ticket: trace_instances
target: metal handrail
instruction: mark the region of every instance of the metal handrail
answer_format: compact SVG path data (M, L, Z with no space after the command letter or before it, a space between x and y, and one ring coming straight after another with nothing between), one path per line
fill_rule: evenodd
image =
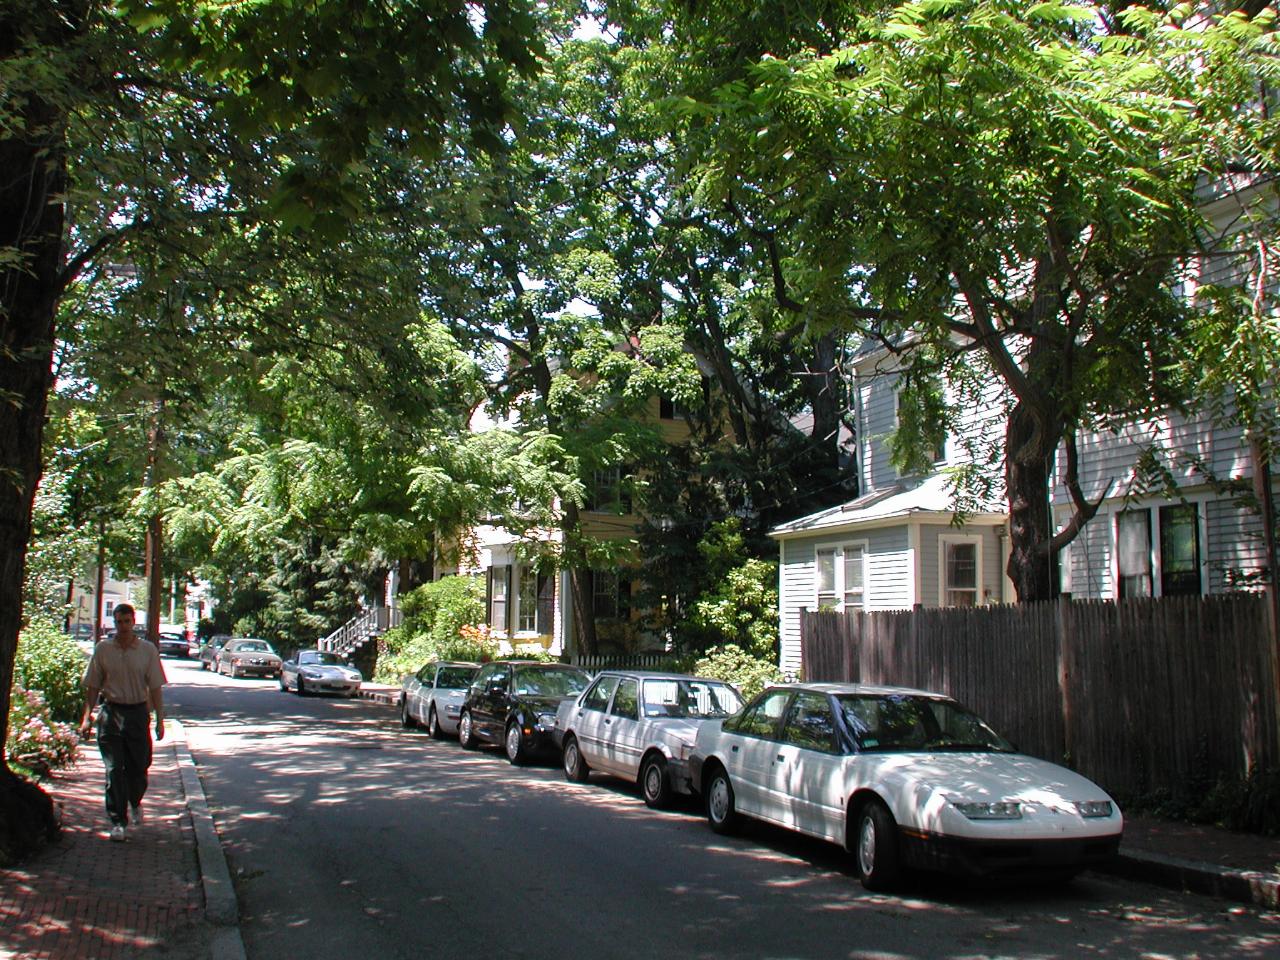
M347 654L402 622L403 616L401 609L384 606L374 606L363 611L318 642L318 649L341 654Z

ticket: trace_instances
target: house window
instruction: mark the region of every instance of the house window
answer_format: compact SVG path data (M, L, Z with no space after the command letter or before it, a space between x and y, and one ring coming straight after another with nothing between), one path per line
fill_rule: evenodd
M511 569L509 565L490 567L489 572L489 625L496 630L506 631L508 627L509 605L508 601L510 590Z
M1121 512L1117 517L1118 597L1123 598L1152 596L1151 522L1150 511L1144 509Z
M927 448L926 456L935 465L945 462L946 458L946 438L945 431L941 431L933 440L932 445ZM894 393L895 429L902 426L902 410L904 398L903 390ZM926 445L929 440L928 433L934 431L926 431Z
M615 571L592 571L593 608L594 616L602 618L626 618L629 614L630 584Z
M1121 598L1158 595L1167 596L1201 594L1201 542L1198 504L1186 503L1123 511L1116 519L1117 596Z
M537 627L538 577L535 571L530 567L521 567L520 572L517 599L517 630L524 632L535 632Z
M865 544L858 543L819 548L816 553L817 579L817 609L862 609L865 605L865 565L866 555Z
M981 555L980 542L977 538L943 537L941 541L942 593L941 601L944 606L976 606L979 600Z
M594 471L585 509L594 512L631 513L631 499L625 488L623 467L614 466Z
M1161 561L1161 591L1164 596L1181 595L1197 595L1201 594L1199 526L1198 508L1195 503L1160 507L1159 513Z

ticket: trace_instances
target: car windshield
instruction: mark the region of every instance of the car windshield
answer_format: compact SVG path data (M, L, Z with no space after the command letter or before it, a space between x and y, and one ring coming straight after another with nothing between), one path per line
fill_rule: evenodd
M736 691L727 684L695 680L671 679L646 679L643 685L643 714L647 717L665 717L698 719L727 717L741 709L742 701Z
M264 641L253 640L255 641L243 641L235 645L236 650L242 652L271 652L270 646Z
M299 665L326 665L341 666L345 664L344 658L336 653L312 650L300 652L298 660Z
M444 689L461 689L469 686L478 671L478 667L468 667L456 666L454 667L445 667L440 670L438 676L437 688Z
M518 695L525 695L555 697L565 697L574 695L584 690L590 681L590 676L583 671L573 668L517 667L515 671L514 692Z
M836 696L845 722L854 735L859 752L927 751L981 751L1012 752L1014 748L979 717L953 701L941 698L904 694L848 694Z

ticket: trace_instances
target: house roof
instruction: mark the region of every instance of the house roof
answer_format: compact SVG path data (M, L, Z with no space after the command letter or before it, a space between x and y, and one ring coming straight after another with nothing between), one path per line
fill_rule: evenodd
M923 522L932 520L950 523L954 515L954 498L945 473L936 473L916 484L901 482L891 487L871 491L849 502L779 525L770 531L770 536L782 540L818 533L847 531L867 526L883 526L901 522ZM988 504L985 509L968 513L966 523L997 523L1006 520L1005 513Z

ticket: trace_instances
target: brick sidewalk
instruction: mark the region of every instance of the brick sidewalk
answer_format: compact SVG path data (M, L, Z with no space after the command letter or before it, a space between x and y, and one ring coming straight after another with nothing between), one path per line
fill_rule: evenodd
M203 897L193 829L171 739L156 744L148 792L143 804L146 821L125 843L113 843L104 838L107 822L103 802L103 766L95 743L82 744L77 767L57 774L43 785L60 810L63 838L17 869L0 869L0 956L24 960L123 960L164 952L169 938L182 935L203 916Z

